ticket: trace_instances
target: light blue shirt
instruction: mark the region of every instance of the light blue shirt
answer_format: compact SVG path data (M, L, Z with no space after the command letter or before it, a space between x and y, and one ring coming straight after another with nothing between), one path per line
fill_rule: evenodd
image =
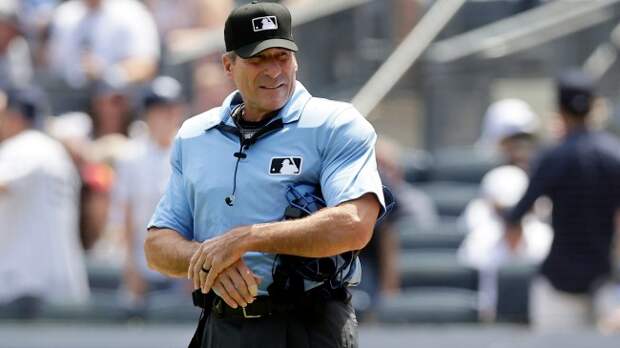
M171 159L172 175L165 193L161 199L148 227L167 228L177 231L188 240L203 241L222 234L238 226L281 221L288 203L285 197L288 185L301 182L320 185L327 207L358 198L367 193L374 193L384 209L384 200L381 182L377 170L374 149L376 134L370 123L350 104L312 97L299 81L292 96L273 121L281 118L283 127L262 137L245 151L246 157L239 161L236 178L235 203L229 207L224 199L232 193L236 159L233 154L240 150L240 141L237 135L222 130L221 124L236 127L230 115L232 110L241 101L240 94L235 92L228 96L221 107L214 108L185 121L174 142ZM263 279L259 287L259 294L266 294L267 286L271 284L274 255L250 251L243 257L246 264ZM359 280L361 267L357 266L353 281Z

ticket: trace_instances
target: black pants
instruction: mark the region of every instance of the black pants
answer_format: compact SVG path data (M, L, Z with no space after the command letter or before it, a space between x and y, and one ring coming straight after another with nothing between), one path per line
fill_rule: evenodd
M251 319L235 318L223 318L212 312L207 319L203 336L201 348L357 348L357 321L351 304L335 300L319 303L310 310L278 313L267 317Z

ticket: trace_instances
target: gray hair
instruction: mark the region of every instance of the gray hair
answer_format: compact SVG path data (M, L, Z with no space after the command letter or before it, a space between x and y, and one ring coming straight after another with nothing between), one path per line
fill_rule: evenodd
M238 56L234 51L230 51L225 53L224 52L224 56L229 58L230 60L234 62L237 58Z

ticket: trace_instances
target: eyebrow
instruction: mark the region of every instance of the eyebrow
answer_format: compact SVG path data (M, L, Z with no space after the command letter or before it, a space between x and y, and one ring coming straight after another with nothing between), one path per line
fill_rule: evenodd
M250 58L262 58L273 57L277 57L285 55L289 55L289 51L283 50L276 53L270 54L269 55L263 52L260 53Z

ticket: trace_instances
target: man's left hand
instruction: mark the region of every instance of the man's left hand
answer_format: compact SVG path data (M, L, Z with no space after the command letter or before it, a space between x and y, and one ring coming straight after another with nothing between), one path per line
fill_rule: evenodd
M232 230L224 234L205 241L199 247L191 258L188 270L188 278L193 281L194 289L202 288L202 292L206 294L210 291L215 280L222 271L230 266L241 258L246 251L243 248L242 238L246 235L247 228L241 227ZM208 271L205 279L204 271ZM203 276L201 281L201 271Z

